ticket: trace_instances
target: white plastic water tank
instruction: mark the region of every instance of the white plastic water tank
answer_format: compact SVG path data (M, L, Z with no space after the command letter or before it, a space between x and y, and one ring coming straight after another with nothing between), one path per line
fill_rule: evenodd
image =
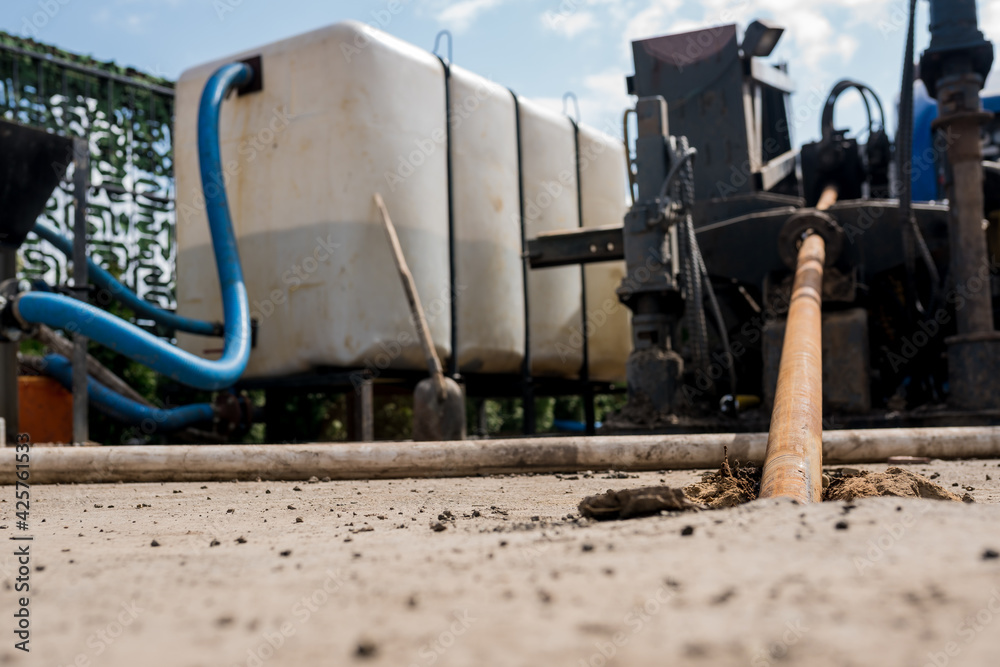
M631 337L630 310L619 301L616 292L626 274L625 261L585 265L585 276L589 369L591 379L615 382L625 381L625 365L632 348ZM579 127L579 148L582 221L584 227L621 225L628 207L626 150L623 141L582 124Z
M381 191L390 211L425 308L436 347L443 359L450 354L448 213L443 65L429 53L360 23L345 22L191 69L182 75L176 89L175 166L177 192L178 310L185 316L219 319L222 309L199 176L196 123L198 103L206 80L222 63L262 55L263 91L228 98L221 113L222 147L230 203L253 315L261 324L246 376L275 376L323 366L424 369L404 293L371 197ZM213 357L222 341L179 334L179 345L195 353Z
M444 67L428 53L361 24L350 21L189 70L178 81L175 136L178 222L178 304L182 315L218 319L222 311L199 177L196 128L198 103L206 80L221 64L260 55L263 61L264 90L226 100L221 123L227 187L254 317L261 323L247 376L277 376L321 366L422 369L425 363L370 195L381 191L393 216L428 315L435 344L443 359L450 355L447 159ZM455 66L450 81L458 362L463 373L518 373L523 362L525 318L519 211L522 183L527 236L575 228L580 224L573 126L567 118L520 98L522 173L518 173L517 110L508 90ZM580 269L568 267L529 273L532 374L577 378L582 360ZM622 268L616 264L586 267L592 378L615 380L622 376L629 346L628 313L613 303ZM620 224L624 208L624 157L619 142L581 125L580 138L583 221L586 226ZM222 342L180 334L181 347L206 356L217 354Z
M525 313L519 204L519 183L515 99L507 89L457 66L452 66L450 82L454 234L456 247L455 291L457 295L457 352L460 371L468 373L519 373L523 362L525 341Z
M579 228L579 215L576 167L576 149L573 125L569 118L523 98L518 98L519 107L525 235L530 239L546 232ZM528 276L528 316L532 376L578 377L582 366L583 350L581 330L582 282L580 266L534 269Z

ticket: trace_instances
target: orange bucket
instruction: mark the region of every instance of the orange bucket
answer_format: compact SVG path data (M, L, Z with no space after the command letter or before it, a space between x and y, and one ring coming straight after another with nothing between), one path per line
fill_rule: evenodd
M70 444L73 438L72 393L68 391L57 381L51 378L42 376L19 376L18 381L19 409L19 431L30 435L32 444L47 443Z

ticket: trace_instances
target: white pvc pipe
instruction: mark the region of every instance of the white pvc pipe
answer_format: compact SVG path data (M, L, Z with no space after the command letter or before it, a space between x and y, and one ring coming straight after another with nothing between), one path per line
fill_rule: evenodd
M401 442L291 445L200 445L85 447L39 447L30 449L30 482L37 483L156 482L254 480L304 480L309 478L358 479L471 476L504 473L569 472L612 469L629 471L712 468L718 467L727 449L730 459L760 463L764 457L767 433L736 434L564 437L423 443ZM883 462L890 456L904 455L937 458L1000 458L1000 427L957 427L945 428L845 430L824 432L824 463L833 464ZM15 453L12 447L0 450L0 483L11 484L15 481Z

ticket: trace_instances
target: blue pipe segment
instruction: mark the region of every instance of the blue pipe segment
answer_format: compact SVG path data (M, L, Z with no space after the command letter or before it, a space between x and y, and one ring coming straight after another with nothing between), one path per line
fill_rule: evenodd
M572 420L554 419L553 422L553 429L559 431L564 431L576 433L584 433L586 430L586 423ZM595 427L599 429L602 425L602 422L595 422Z
M146 406L120 395L89 376L87 386L89 400L98 410L123 423L140 427L146 433L175 431L199 423L212 421L214 414L213 406L208 403L195 404L169 409L162 409ZM72 390L72 363L61 355L50 354L44 357L46 373L58 381L69 390Z
M206 336L221 336L223 332L223 324L216 322L211 322L184 317L162 309L142 299L97 263L88 258L88 271L91 281L96 285L110 292L114 298L132 310L140 317L146 318L170 329ZM35 234L55 247L70 259L73 253L73 241L39 220L32 230Z
M242 62L222 66L211 76L203 92L199 108L198 135L201 173L207 212L222 293L225 326L223 356L215 361L206 360L178 349L166 342L104 311L66 296L33 292L20 295L14 303L14 314L26 323L36 323L80 333L183 384L206 390L219 390L233 385L246 369L251 347L251 330L248 299L225 191L219 136L219 118L221 105L229 91L250 81L252 69Z
M932 125L939 115L938 102L929 96L923 83L918 81L914 85L914 113L911 180L913 185L913 200L918 202L941 200L946 196L940 189L938 180L938 164L945 160L945 146L935 144L935 133ZM984 110L1000 113L1000 95L984 93L981 97Z

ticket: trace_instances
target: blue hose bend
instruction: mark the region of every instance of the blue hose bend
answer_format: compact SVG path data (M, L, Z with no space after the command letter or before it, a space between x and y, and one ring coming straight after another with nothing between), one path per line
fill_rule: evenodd
M222 67L211 76L203 92L199 108L198 131L200 165L207 212L222 294L224 314L224 352L219 360L209 361L178 349L158 338L102 310L65 296L45 293L29 293L19 296L14 305L15 315L27 323L36 323L80 333L183 384L206 390L224 389L235 383L245 370L251 347L251 331L248 299L225 192L219 136L219 119L221 106L228 92L250 80L253 71L246 64L234 63Z
M88 377L87 387L89 400L98 410L123 423L139 427L148 434L174 431L199 423L212 421L214 414L213 406L208 403L195 404L169 409L162 409L146 406L120 395L92 378ZM49 354L44 357L45 365L44 372L57 380L67 389L72 390L72 363L60 355Z
M91 281L96 285L110 292L113 297L140 316L151 320L170 329L208 336L222 336L224 327L221 323L198 320L181 316L162 309L142 299L119 281L111 274L94 261L88 259L88 271ZM48 242L70 259L73 254L73 241L39 220L32 231L42 239Z

